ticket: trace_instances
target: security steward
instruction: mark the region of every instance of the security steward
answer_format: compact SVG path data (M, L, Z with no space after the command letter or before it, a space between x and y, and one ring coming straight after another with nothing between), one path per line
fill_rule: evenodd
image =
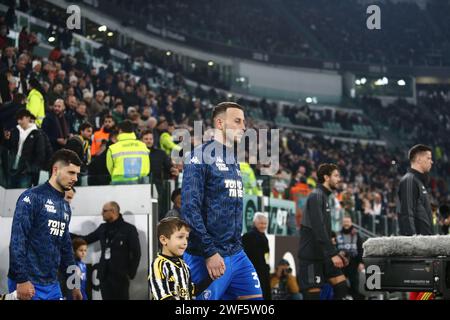
M126 120L119 125L119 130L118 141L110 146L107 152L106 160L107 168L111 176L111 184L134 184L138 183L140 178L148 176L150 170L149 151L146 145L141 141L137 140L135 133L133 131L134 127L132 121Z

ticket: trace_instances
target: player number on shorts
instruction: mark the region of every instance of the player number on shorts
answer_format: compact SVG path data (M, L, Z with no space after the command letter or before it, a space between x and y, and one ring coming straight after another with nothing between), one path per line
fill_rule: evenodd
M256 272L252 272L253 278L255 280L256 280L255 288L260 288L260 282L258 276Z

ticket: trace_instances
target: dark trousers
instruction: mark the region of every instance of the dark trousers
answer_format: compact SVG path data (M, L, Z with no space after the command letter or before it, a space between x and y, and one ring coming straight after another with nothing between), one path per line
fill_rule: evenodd
M100 281L100 287L103 300L129 300L129 281L127 277L114 277L110 276L105 278Z
M271 295L270 280L270 270L268 269L268 265L267 267L261 266L263 267L255 268L255 269L258 275L262 292L263 292L263 296L264 300L270 300L272 299Z
M343 269L344 274L350 283L350 286L349 293L353 298L355 300L359 299L363 299L363 297L359 292L359 279L358 268L358 264L354 263L350 263L348 266Z

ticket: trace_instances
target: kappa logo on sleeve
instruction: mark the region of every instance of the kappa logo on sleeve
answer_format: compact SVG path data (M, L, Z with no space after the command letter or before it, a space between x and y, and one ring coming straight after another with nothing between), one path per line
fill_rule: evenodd
M25 198L24 197L22 201L26 203L31 204L31 201L29 197L27 195Z

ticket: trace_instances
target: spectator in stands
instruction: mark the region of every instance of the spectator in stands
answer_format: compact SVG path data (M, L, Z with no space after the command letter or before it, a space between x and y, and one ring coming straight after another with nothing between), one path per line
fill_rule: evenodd
M72 237L81 238L90 244L100 240L101 252L101 256L98 269L98 277L100 281L100 288L103 300L129 300L129 281L135 277L141 256L140 244L137 230L135 226L124 221L119 205L116 202L112 201L103 204L102 215L105 223L101 224L96 230L86 236L72 235Z
M165 216L166 218L169 217L180 217L181 203L181 190L180 188L176 188L172 193L171 196L171 200L173 204L173 205L172 209L167 212Z
M32 71L30 74L30 78L34 78L38 80L41 84L44 80L44 76L42 72L42 63L41 61L36 59L32 61Z
M87 167L91 161L91 139L93 131L93 127L90 123L86 122L79 127L78 135L74 135L70 138L69 138L65 147L67 149L74 151L78 156L82 162L82 165L80 169L80 175L83 176L87 175ZM81 182L81 178L79 181Z
M59 82L56 82L53 86L52 90L49 92L48 97L48 101L49 105L53 105L56 100L59 99L64 99L63 91L64 89L63 84Z
M362 260L363 252L362 245L363 241L359 234L358 230L354 227L350 216L345 216L342 221L342 230L336 234L336 241L338 250L346 256L349 260L349 264L343 268L343 272L350 283L350 288L349 293L353 298L354 300L363 298L359 291L359 273L365 268Z
M35 116L25 109L20 109L16 116L18 126L11 131L5 134L5 145L9 152L9 171L8 169L10 183L9 188L27 188L38 183L39 174L40 170L44 169L46 162L46 141L43 132L34 124Z
M104 102L105 95L103 91L102 90L98 90L95 94L95 98L91 103L90 107L88 109L89 122L93 124L93 125L97 127L97 117L100 113L106 109L106 106Z
M70 126L70 133L75 134L77 134L82 123L88 122L87 109L86 103L83 101L77 103L74 112L72 112L68 114L66 114L66 118Z
M264 300L271 300L270 272L269 261L269 247L268 240L266 236L266 232L268 225L268 219L266 213L256 212L253 218L253 228L245 234L243 235L242 240L243 247L245 252L255 268L258 276L263 294Z
M292 270L288 261L283 259L278 262L276 267L276 271L271 275L270 282L272 297L273 300L302 300L302 296L298 285L296 277L292 274Z
M160 149L164 151L170 158L172 151L172 150L179 151L181 150L181 147L175 143L174 142L172 136L173 131L175 130L174 125L173 123L168 123L167 120L163 120L159 127L159 145Z
M118 142L109 147L106 160L107 160L107 167L110 174L112 184L133 184L138 183L139 179L148 176L150 171L149 150L143 142L137 140L133 125L129 120L126 120L118 126L119 128Z
M169 156L163 151L155 147L153 135L152 131L148 130L142 133L141 137L141 141L146 145L150 152L149 156L150 158L150 169L151 181L155 184L158 194L159 204L159 218L162 219L166 213L168 209L165 200L168 196L168 192L167 187L164 183L164 181L172 177L177 177L179 173L178 169L174 166Z
M1 68L3 71L11 69L15 64L16 62L16 55L15 48L10 46L9 46L5 48L4 48L2 56L0 60L1 64Z
M116 103L112 112L112 116L116 124L120 124L121 122L125 120L124 113L124 106L122 102L116 102Z
M111 177L109 172L107 168L107 163L106 159L107 153L109 146L117 142L118 131L112 130L109 134L109 140L103 140L96 156L92 158L92 160L88 167L88 185L109 185L111 182Z
M57 99L54 104L52 109L46 116L42 125L42 128L49 138L52 145L53 150L56 151L62 148L66 145L70 133L69 130L69 126L64 115L65 106L63 99Z
M36 78L31 78L29 81L29 92L27 100L28 100L26 107L36 118L36 126L41 127L45 117L45 94L44 90L39 82Z
M91 154L93 157L99 154L102 143L109 140L109 136L112 130L114 130L116 125L114 119L111 115L106 115L103 120L103 124L100 130L96 131L93 138L91 149Z

